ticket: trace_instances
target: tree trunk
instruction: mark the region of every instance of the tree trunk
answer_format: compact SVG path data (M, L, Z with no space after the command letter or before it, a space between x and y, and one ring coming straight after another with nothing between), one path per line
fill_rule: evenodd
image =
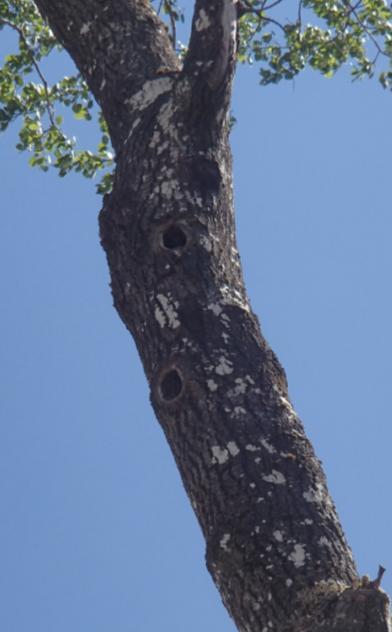
M101 240L109 262L115 307L137 344L151 391L151 402L168 441L206 541L206 564L238 629L244 632L341 632L388 632L388 599L382 591L358 581L354 563L327 489L324 474L288 397L285 373L262 335L246 295L235 238L228 115L237 41L236 0L196 0L189 50L183 68L172 51L168 34L147 0L119 0L109 3L97 0L35 0L38 7L86 79L108 122L117 162L113 193L105 197L100 217Z

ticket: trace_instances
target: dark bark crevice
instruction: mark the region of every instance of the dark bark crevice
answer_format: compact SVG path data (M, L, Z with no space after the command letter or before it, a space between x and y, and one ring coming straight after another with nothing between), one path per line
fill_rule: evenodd
M228 610L241 632L328 632L387 632L386 598L380 590L356 588L357 573L326 485L325 476L288 397L285 373L262 335L246 295L235 237L228 114L236 48L235 0L196 0L189 54L183 69L179 70L159 21L145 2L130 0L107 4L86 0L64 4L58 0L36 2L79 67L103 107L118 155L113 193L106 195L100 217L101 240L108 259L115 308L136 342L150 387L152 404L169 443L185 487L206 540L206 563ZM113 51L104 61L99 48L108 10L114 23L130 25L113 31L113 47L119 46L129 77L121 89L114 89L125 75L113 67L118 59ZM78 41L83 23L98 15L84 45ZM100 68L113 79L100 92ZM144 68L141 53L144 46L152 47ZM357 602L363 605L360 623L354 606ZM68 29L63 25L70 20L79 26Z

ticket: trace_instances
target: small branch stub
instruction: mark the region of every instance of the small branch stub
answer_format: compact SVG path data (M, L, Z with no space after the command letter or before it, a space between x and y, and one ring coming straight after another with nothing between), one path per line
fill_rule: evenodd
M174 368L170 368L162 377L159 387L159 393L163 401L167 402L171 402L178 398L181 394L183 390L183 381L180 372Z
M378 573L376 579L374 580L369 583L369 587L377 589L381 588L380 587L383 576L386 571L386 569L381 565L379 565Z

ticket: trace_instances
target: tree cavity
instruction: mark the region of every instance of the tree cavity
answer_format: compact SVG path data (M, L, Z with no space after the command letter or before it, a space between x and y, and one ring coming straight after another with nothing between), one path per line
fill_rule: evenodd
M183 390L183 382L182 377L180 373L176 368L172 368L165 373L162 378L160 384L159 389L160 395L163 401L168 402L172 402L178 398L181 394Z

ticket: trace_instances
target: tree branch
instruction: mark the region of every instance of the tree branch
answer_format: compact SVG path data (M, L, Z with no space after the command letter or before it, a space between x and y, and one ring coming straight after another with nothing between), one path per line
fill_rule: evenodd
M184 66L184 72L189 75L193 75L206 81L210 88L215 90L225 84L234 71L237 45L237 0L196 0L192 24L192 29L188 54Z
M49 87L45 77L42 72L40 67L35 57L34 52L31 48L25 35L22 29L16 25L11 21L7 19L2 17L0 18L0 22L9 27L17 32L20 38L29 54L30 60L40 79L44 88L46 104L46 109L50 123L53 127L57 127L54 118L54 113L52 105L50 100Z
M170 38L161 20L152 8L148 0L117 0L113 3L98 2L94 0L35 0L35 4L43 16L49 23L56 36L69 53L87 82L97 101L101 106L106 119L111 122L111 134L114 147L118 146L123 136L123 130L130 118L130 107L127 101L143 84L146 80L154 78L163 68L168 71L179 71L179 62L172 48ZM113 111L113 102L116 102L116 128L109 112Z

